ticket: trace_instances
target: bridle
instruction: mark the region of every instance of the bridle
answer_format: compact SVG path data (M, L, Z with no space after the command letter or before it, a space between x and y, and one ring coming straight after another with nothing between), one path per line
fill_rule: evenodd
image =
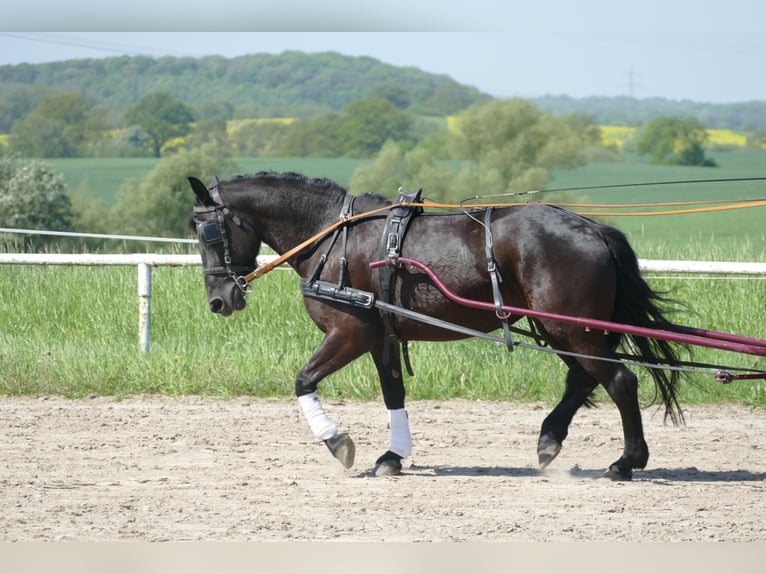
M222 265L208 266L202 249L203 261L203 271L204 275L230 277L245 296L253 289L245 278L257 265L246 265L236 264L232 262L230 245L231 247L229 228L226 221L228 219L245 231L256 234L256 230L253 225L239 217L223 204L219 203L211 206L197 206L193 208L195 222L199 241L215 253ZM195 215L213 213L216 217L200 221Z

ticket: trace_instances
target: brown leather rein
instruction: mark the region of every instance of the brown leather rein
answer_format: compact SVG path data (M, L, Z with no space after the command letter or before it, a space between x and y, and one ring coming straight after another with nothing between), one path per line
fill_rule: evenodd
M547 203L542 202L533 204L566 207L585 207L605 209L634 207L636 208L705 205L708 207L702 207L655 211L610 212L606 211L578 211L579 215L595 217L640 216L650 216L684 214L701 213L766 206L766 198L746 199L688 202L647 203L643 204L609 204ZM316 241L325 237L338 228L351 222L370 217L387 211L395 207L414 206L442 209L459 209L463 211L524 205L524 202L510 203L472 204L468 206L464 203L454 204L424 200L416 203L403 203L387 205L376 209L350 216L343 216L336 222L292 248L268 263L239 278L245 285L264 275L301 252Z

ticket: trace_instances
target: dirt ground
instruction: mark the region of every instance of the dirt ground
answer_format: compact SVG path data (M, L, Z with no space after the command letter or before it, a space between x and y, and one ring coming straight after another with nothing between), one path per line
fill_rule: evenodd
M578 413L561 454L544 473L537 470L535 447L540 423L548 410L543 406L460 400L411 402L408 406L415 448L399 477L377 478L369 474L373 462L387 447L386 413L381 403L325 401L325 408L341 429L350 432L357 445L356 465L347 471L311 435L293 400L136 397L119 402L111 399L13 398L0 398L0 541L537 541L766 541L766 513L766 412L739 406L687 406L687 427L673 428L654 407L643 412L651 455L648 467L627 483L612 482L599 476L622 452L622 433L616 409L610 403Z

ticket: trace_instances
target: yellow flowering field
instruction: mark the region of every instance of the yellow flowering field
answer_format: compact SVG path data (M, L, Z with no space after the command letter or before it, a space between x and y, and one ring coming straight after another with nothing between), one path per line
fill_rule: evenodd
M281 117L279 118L253 118L229 120L227 123L227 133L230 135L247 125L256 124L256 125L268 123L275 123L288 125L296 121L296 118L286 117Z
M707 129L708 139L708 145L727 147L745 147L747 140L745 135L729 129ZM603 125L599 126L602 136L602 143L605 145L616 145L620 147L632 138L637 128L626 126L621 126Z
M746 145L747 139L745 135L726 129L707 129L710 144L731 147L743 147Z
M627 126L620 126L604 125L599 127L602 137L602 143L605 145L616 145L621 148L624 143L632 138L635 131L635 128Z

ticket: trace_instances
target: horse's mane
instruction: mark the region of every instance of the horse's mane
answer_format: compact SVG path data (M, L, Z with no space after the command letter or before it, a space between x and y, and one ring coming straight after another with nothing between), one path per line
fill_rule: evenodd
M239 186L243 187L252 184L272 187L285 186L300 186L302 190L321 195L326 200L347 195L347 190L333 180L326 178L311 178L296 172L262 171L254 174L237 175L224 182L223 185ZM378 193L365 193L358 196L365 204L369 202L374 205L383 205L389 201Z

